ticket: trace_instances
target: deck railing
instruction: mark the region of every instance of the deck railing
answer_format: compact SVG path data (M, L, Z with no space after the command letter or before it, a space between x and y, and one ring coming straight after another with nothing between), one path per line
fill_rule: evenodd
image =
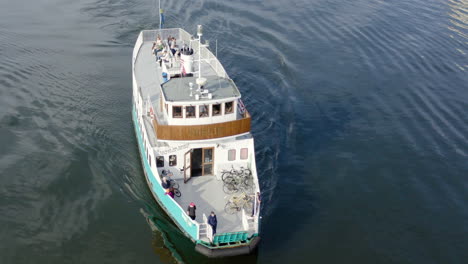
M208 225L208 220L205 214L203 212L203 219L204 223L206 226L206 235L210 242L214 241L213 240L213 230L211 225L209 223Z
M170 28L172 29L150 30L143 30L141 42L151 41L155 41L158 35L161 37L162 41L166 40L170 36L175 37L179 46L184 42L189 45L196 51L198 51L198 41L192 38L194 37L184 30L180 28ZM201 54L202 60L209 64L218 76L225 78L229 78L224 68L213 53L206 47L201 46ZM195 58L197 61L198 57ZM134 58L136 55L134 53Z
M246 231L250 230L249 229L249 225L248 221L247 214L243 208L242 209L242 221L243 229Z
M195 240L199 240L199 234L200 226L198 222L191 219L177 202L172 198L168 195L165 194L165 190L162 188L159 175L157 171L152 169L152 168L148 161L147 157L148 155L144 146L144 142L146 142L146 146L151 150L147 137L143 137L143 133L140 129L140 126L137 120L139 120L138 116L136 115L136 111L134 111L134 124L137 132L137 136L139 148L141 153L141 158L143 162L145 172L147 173L147 179L149 183L149 186L152 190L153 194L157 196L162 204L178 225L191 237ZM141 121L141 128L146 130L145 123Z

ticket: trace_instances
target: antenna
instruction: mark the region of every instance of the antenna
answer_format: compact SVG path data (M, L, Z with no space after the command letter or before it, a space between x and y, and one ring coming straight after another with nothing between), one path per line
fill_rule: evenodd
M198 25L197 28L198 42L198 53L199 71L199 75L197 79L196 80L197 86L198 84L197 92L200 92L201 88L206 82L207 81L206 78L202 78L201 71L202 71L201 66L201 48L202 46L201 41L201 37L203 34L203 29L202 25ZM208 45L202 45L205 47Z
M199 49L198 53L199 57L199 79L201 79L201 37L203 34L203 29L202 25L198 25L197 28L197 32L199 45Z

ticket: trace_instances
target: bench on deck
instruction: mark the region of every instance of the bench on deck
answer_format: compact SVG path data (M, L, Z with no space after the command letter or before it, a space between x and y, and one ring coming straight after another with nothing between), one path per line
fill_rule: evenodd
M228 233L216 234L213 239L213 244L217 245L217 246L221 244L229 244L243 242L247 241L248 237L248 233L244 231L240 231L242 232L234 232Z

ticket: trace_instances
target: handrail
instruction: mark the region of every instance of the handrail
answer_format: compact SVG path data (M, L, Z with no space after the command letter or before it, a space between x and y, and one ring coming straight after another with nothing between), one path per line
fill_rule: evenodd
M244 230L247 231L249 230L247 215L246 214L244 208L242 208L242 222Z
M208 239L212 242L213 240L213 230L210 224L209 224L206 216L204 212L203 214L203 220L206 226L206 235Z
M158 34L163 39L164 39L170 36L176 37L177 39L181 39L184 41L191 41L192 35L180 28L172 28L170 29L146 30L142 30L142 42L147 41L155 41ZM212 66L213 70L220 76L225 78L229 78L229 77L224 68L215 55L206 47L202 45L201 50L201 55L202 59ZM194 50L198 50L198 41L193 41L191 45Z

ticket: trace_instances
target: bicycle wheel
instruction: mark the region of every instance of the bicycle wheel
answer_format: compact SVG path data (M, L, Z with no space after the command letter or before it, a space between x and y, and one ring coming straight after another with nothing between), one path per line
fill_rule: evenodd
M176 181L171 179L170 184L171 182L171 187L175 189L178 189L179 187L179 183Z
M237 186L231 183L227 183L229 184L224 184L223 187L223 191L228 194L232 194L237 192L238 190Z
M227 171L223 171L222 173L222 177L221 177L223 181L224 182L226 181L224 180L232 175L231 172Z
M247 214L248 212L248 214L252 212L253 206L253 200L251 199L249 199L245 201L243 205L243 207L246 212Z
M240 188L243 190L244 190L244 192L248 194L252 194L254 191L254 189L252 185L244 185Z
M238 209L239 208L232 203L233 202L228 202L225 206L225 208L224 209L227 214L233 214L237 213Z
M177 197L181 197L181 193L178 188L174 188L173 191L175 196Z
M253 186L253 178L251 177L248 177L244 178L242 183L243 183L244 186Z
M237 186L239 183L239 181L237 177L233 176L229 176L225 178L224 184L231 184Z

